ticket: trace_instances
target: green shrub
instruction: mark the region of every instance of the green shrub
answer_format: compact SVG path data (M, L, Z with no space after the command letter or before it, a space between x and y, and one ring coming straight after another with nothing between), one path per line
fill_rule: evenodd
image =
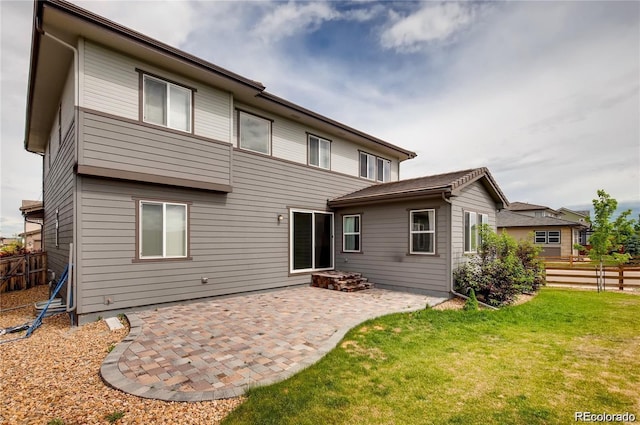
M493 306L500 306L511 303L518 294L535 292L545 283L544 266L538 258L539 248L529 241L518 242L512 237L504 232L499 235L492 231L487 225L483 225L480 232L481 238L477 254L472 255L467 261L456 269L453 274L455 289L465 295L469 295L472 291L486 303Z
M464 306L463 309L468 311L471 310L478 310L479 306L478 301L476 297L475 292L472 288L470 291L469 297L466 301Z

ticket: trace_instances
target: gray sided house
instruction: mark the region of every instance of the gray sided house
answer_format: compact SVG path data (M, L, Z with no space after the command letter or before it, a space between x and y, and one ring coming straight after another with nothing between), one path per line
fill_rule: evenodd
M490 173L484 168L400 181L400 162L415 157L415 153L352 128L266 92L263 85L171 47L61 0L36 1L27 105L25 149L44 155L44 248L48 252L49 266L60 277L71 253L73 260L73 307L82 320L100 312L309 283L311 272L337 269L361 272L380 286L443 295L449 294L452 268L475 250L478 222L495 226L496 211L508 203Z

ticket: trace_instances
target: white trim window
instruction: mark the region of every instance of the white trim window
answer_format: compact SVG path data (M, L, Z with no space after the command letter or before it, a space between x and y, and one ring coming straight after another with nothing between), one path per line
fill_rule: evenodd
M343 216L343 252L360 252L361 248L361 229L360 225L361 221L361 216L357 214L355 215L347 215Z
M326 169L330 169L330 163L331 141L312 135L308 135L309 166L310 165Z
M382 182L390 182L391 166L391 161L383 158L377 157L376 161L377 167L376 180Z
M410 240L410 254L435 254L435 209L424 209L420 210L410 210L410 230L409 234Z
M561 232L559 231L548 231L547 234L547 244L560 244L561 240Z
M192 90L145 74L143 77L143 121L149 123L187 132L191 132L192 122Z
M481 225L488 224L488 214L478 213L471 211L464 211L464 253L475 253L482 242L480 230Z
M391 180L391 161L365 152L360 152L360 171L359 173L360 177L381 182L387 182Z
M546 244L547 242L547 232L545 231L535 231L534 236L534 243L537 244Z
M187 257L188 235L188 208L186 204L165 202L147 201L139 201L139 259L182 258Z
M238 142L240 148L251 151L268 155L271 155L271 121L267 119L242 111L238 111Z

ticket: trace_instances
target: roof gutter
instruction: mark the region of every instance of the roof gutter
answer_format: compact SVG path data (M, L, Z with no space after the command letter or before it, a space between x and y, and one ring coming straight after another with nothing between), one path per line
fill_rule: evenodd
M406 150L387 142L340 123L329 118L294 104L265 91L263 91L255 97L258 97L296 111L309 117L338 128L347 132L363 138L367 140L393 150L402 154L409 159L415 158L418 155L412 151Z
M338 199L329 201L327 206L334 207L343 207L392 201L417 198L420 197L436 197L440 195L444 196L446 194L450 195L451 192L445 188L438 188L436 189L420 189L413 191L401 191L379 195L374 195L350 198L343 200Z

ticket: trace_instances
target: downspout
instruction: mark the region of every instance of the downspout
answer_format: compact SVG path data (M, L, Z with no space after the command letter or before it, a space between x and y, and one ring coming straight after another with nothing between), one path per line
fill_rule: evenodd
M449 263L450 271L449 275L450 285L450 291L453 295L461 298L467 300L470 298L454 290L453 271L453 252L452 248L453 228L453 205L451 200L446 197L444 191L442 194L442 200L449 204L450 216L450 236ZM480 301L477 302L484 307L494 310L499 310L495 307L487 304Z
M44 247L44 216L42 223L28 219L25 213L23 213L24 220L29 223L36 224L40 226L41 243L41 248ZM41 157L43 161L42 166L42 180L41 184L42 190L43 208L44 206L44 161L45 155L41 153L35 153ZM25 234L26 232L26 227L25 229Z
M53 35L46 32L39 26L40 22L36 21L36 30L41 34L50 38L65 47L73 51L74 59L74 123L76 136L75 139L75 159L77 162L78 136L78 118L79 96L79 53L76 48ZM67 312L71 313L75 311L77 306L77 286L73 280L73 276L70 271L70 275L68 280L69 288L67 291ZM73 260L75 257L73 250L74 245L72 241L70 248L70 268L73 267ZM77 205L76 192L74 188L74 205ZM74 229L73 233L75 241L75 219L74 222ZM73 290L73 296L71 293Z

